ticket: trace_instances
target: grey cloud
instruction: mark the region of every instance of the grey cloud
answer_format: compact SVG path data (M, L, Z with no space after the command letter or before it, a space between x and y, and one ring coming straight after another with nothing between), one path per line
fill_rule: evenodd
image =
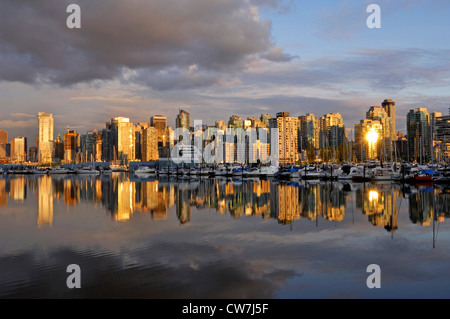
M349 53L341 58L318 58L307 61L303 61L301 65L291 65L287 68L279 68L275 67L265 71L263 75L259 73L247 73L243 79L247 82L263 84L275 83L279 85L295 85L317 87L338 90L349 88L361 87L390 92L396 92L419 85L423 88L427 86L434 87L448 85L448 75L450 68L448 61L448 50L433 52L421 49L409 49L407 50L367 50Z
M295 58L299 58L296 56L292 56L284 52L283 48L273 47L268 50L268 51L261 55L261 57L270 61L275 62L287 62L291 61Z
M162 0L125 2L118 0L77 1L81 8L81 29L68 29L65 24L68 14L65 9L72 1L43 0L38 2L31 0L2 0L0 14L0 80L30 83L47 82L64 86L97 80L107 80L122 76L124 71L133 70L139 72L135 79L156 88L168 89L172 81L175 88L186 88L211 85L222 75L241 71L245 57L268 51L273 45L270 40L271 24L268 20L260 21L255 18L253 8L256 2L239 0L219 1L190 0L182 6L178 0ZM282 6L283 1L265 0L257 1L256 5L278 8ZM184 70L195 64L199 70L196 78L186 77ZM179 83L185 80L192 80L186 87Z

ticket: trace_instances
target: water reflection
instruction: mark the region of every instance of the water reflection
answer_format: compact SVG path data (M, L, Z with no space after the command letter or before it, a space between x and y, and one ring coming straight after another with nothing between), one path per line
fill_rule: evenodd
M450 195L449 190L431 187L414 187L397 184L353 184L331 183L283 183L273 180L233 180L209 179L189 181L180 181L164 179L131 180L126 173L110 176L4 176L0 177L0 207L8 206L8 199L17 204L27 201L27 191L37 195L37 228L52 227L54 215L54 201L61 202L68 208L84 203L105 208L110 213L113 220L119 222L126 222L133 218L133 214L148 214L155 221L165 221L169 211L173 206L180 224L186 224L191 221L192 209L210 209L219 214L228 214L235 219L245 216L259 216L263 219L272 219L283 225L289 225L296 221L304 219L317 222L321 219L336 222L342 222L347 211L355 205L356 210L367 216L369 222L375 226L382 227L389 232L395 232L399 227L398 215L402 204L407 206L411 223L429 227L433 221L443 222L449 213Z
M54 210L53 203L53 186L52 181L50 176L44 176L38 179L38 215L37 222L38 228L51 227L53 223L53 208Z

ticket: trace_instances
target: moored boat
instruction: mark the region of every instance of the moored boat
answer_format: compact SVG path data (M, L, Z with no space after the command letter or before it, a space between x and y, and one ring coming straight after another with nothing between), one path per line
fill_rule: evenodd
M83 175L100 175L100 171L95 169L96 168L90 167L83 167L79 169L78 168L75 172L78 174Z

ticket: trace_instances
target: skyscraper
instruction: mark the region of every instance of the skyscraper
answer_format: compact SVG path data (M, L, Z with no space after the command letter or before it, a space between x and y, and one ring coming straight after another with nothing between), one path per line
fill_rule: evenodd
M302 141L301 142L303 149L305 149L308 147L319 148L319 133L320 131L319 118L311 113L307 114L299 117L301 134Z
M450 115L446 116L436 117L435 122L435 137L437 144L438 155L437 160L440 161L444 161L448 162L450 159Z
M229 119L228 123L228 127L231 128L243 128L243 123L242 118L236 115L232 115Z
M3 130L0 130L0 145L5 144L9 143L8 142L8 132Z
M379 153L380 154L382 143L381 143L383 131L383 127L380 121L369 119L362 119L359 124L355 124L355 153L359 161L363 161L370 160L378 158Z
M27 161L27 138L25 137L16 137L10 141L11 147L11 161L14 163L23 163Z
M268 129L270 125L270 119L272 118L271 114L261 114L260 120L265 124Z
M297 159L298 149L298 118L290 117L288 112L281 112L277 113L277 117L270 120L270 128L278 128L278 141L279 163L281 165L291 164L295 164Z
M146 162L149 161L156 161L159 159L158 142L158 135L159 133L157 128L155 127L148 127L143 130L142 142L141 146L142 152L141 150L142 156L142 161Z
M408 148L408 152L409 160L416 161L420 163L425 163L431 160L431 144L432 146L430 123L430 115L426 108L417 108L410 111L407 115L407 126Z
M61 138L59 134L58 135L55 141L54 142L54 156L56 161L60 161L64 160L64 142Z
M80 146L80 137L76 130L71 130L64 134L64 162L67 163L72 163L75 161L76 155Z
M158 132L158 142L162 142L162 137L166 128L167 124L167 117L160 115L155 115L150 118L150 126L151 126L156 128Z
M96 152L97 146L96 148L98 130L94 129L94 130L89 131L81 136L81 151L82 157L86 162L90 162L95 161L96 157Z
M113 152L117 160L127 162L135 160L135 128L133 124L129 118L120 117L116 117L111 120L111 125L112 137L114 141L113 146Z
M321 122L320 124L322 133L319 134L319 138L322 140L321 145L322 147L326 148L331 146L336 147L340 145L344 142L345 136L345 128L343 120L342 115L338 113L330 113L325 115L321 118Z
M389 114L384 107L376 106L372 106L366 114L366 119L369 119L373 121L378 121L382 125L382 129L380 133L379 140L381 148L379 150L383 157L387 159L387 158L392 159L393 143L394 137L392 130L392 119ZM388 106L391 112L393 112L392 107Z
M177 114L176 123L176 128L184 128L188 130L190 130L191 123L190 114L187 112L183 110L180 110L178 116Z
M385 110L387 114L387 115L391 120L391 125L390 129L391 133L391 141L395 141L397 136L396 131L396 124L395 105L396 105L394 101L390 99L387 99L383 101L382 106Z
M38 160L39 164L47 164L52 163L53 157L53 153L54 123L52 114L42 113L44 112L38 112L38 127L39 131L38 137L39 141L38 152Z
M10 147L8 141L8 132L3 130L0 130L0 160L1 162L5 162L8 157L10 157Z
M157 116L152 116L150 119L150 126L155 127L157 130L158 136L158 147L159 157L167 157L168 155L168 142L169 138L167 136L167 119L165 116L159 115L155 115Z

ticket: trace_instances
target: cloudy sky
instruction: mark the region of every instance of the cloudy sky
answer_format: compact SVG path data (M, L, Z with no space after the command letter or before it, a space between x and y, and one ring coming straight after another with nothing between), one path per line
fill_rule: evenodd
M181 107L191 113L191 117L212 125L215 120L226 120L234 114L244 117L286 111L296 116L311 112L319 116L332 112L341 112L348 129L363 118L368 108L390 98L397 102L397 128L404 132L407 111L416 107L427 107L430 112L439 111L447 115L450 104L450 2L442 0L301 1L297 0L53 0L0 0L0 129L9 130L9 137L27 136L32 147L37 133L37 112L53 112L55 119L55 133L64 133L66 126L76 127L82 133L95 128L100 129L114 116L129 116L133 122L148 122L151 115L162 114L167 116L169 125L174 125L176 114ZM371 2L381 6L381 29L369 29L366 24L367 16L366 8ZM67 5L77 3L81 9L81 29L70 29L66 27Z

